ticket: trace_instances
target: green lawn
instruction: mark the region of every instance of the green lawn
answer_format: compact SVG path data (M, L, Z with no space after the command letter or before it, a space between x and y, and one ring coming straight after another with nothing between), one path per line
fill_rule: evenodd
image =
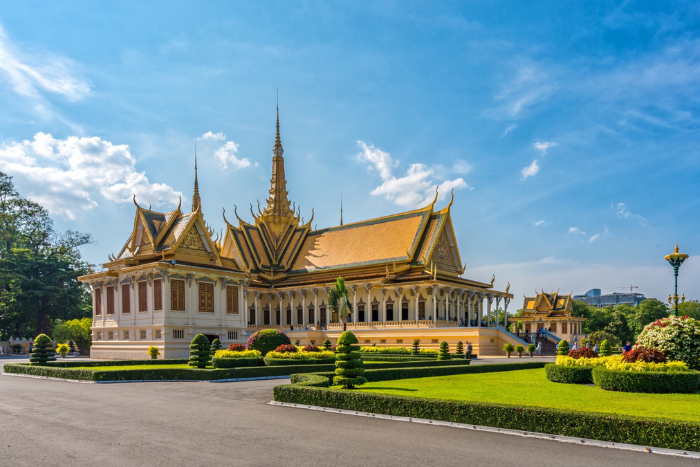
M185 369L192 368L185 364L176 364L166 365L163 364L159 365L131 365L109 366L97 366L75 367L69 369L84 370L107 371L134 370L140 370L163 369Z
M434 398L545 407L595 412L614 413L647 418L662 418L689 421L700 421L700 391L693 394L653 394L627 393L606 391L594 386L554 383L547 380L544 369L525 370L410 379L368 383L357 389L361 391L385 393L414 397Z

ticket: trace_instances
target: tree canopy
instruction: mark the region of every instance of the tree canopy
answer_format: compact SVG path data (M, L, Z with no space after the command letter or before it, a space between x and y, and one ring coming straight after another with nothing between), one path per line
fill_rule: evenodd
M627 341L633 342L646 325L669 315L670 311L664 303L654 298L643 300L638 306L632 306L628 304L621 304L614 307L597 308L592 306L588 306L584 301L573 300L573 315L586 318L582 328L583 333L591 335L602 331L613 335L619 343L623 344ZM693 310L693 305L687 305L688 316Z
M10 176L0 172L0 339L12 337L32 337L39 333L50 333L53 319L77 319L91 316L92 308L88 289L77 281L77 277L88 273L89 264L82 260L79 247L91 242L91 236L72 231L61 233L56 232L48 212L38 204L21 196L15 189Z

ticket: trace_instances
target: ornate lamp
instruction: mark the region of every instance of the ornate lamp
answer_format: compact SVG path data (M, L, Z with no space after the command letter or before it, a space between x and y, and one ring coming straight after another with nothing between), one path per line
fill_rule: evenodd
M678 312L679 298L677 292L678 287L677 284L679 268L688 257L688 255L686 254L679 253L678 245L676 244L673 254L667 255L666 254L665 259L670 263L674 270L675 284L674 294L672 298L670 294L668 299L671 306L672 304L673 315L678 317ZM684 295L682 296L681 303L685 301Z

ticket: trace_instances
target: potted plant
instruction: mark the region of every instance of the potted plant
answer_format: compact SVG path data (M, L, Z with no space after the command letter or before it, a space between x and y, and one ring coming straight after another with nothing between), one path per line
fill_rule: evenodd
M157 358L160 354L158 347L154 346L149 346L147 351L151 359L157 359Z
M523 357L522 356L522 354L525 350L524 346L520 344L519 343L516 347L515 345L515 351L519 354L519 358Z
M534 343L530 343L527 347L527 351L529 354L531 358L532 356L533 358L536 347Z
M71 350L68 344L63 343L59 343L56 348L56 352L60 354L62 358L65 358L67 353Z
M506 343L503 348L503 349L506 353L508 358L512 357L511 356L511 354L514 350L514 346L510 343Z

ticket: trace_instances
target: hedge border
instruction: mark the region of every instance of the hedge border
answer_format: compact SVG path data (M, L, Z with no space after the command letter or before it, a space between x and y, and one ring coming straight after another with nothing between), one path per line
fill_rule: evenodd
M255 357L253 358L222 358L212 357L212 366L216 369L233 368L254 367L259 366L263 366L264 363L262 358Z
M664 394L671 393L693 393L700 388L700 372L696 371L682 372L654 372L611 370L599 366L593 369L592 375L594 383L599 387L605 390L623 392Z
M59 361L43 363L40 365L35 364L31 366L61 367L62 368L87 367L112 366L150 365L160 365L183 364L187 364L189 361L188 357L183 359L162 359L122 360L98 361Z
M589 384L593 383L592 371L594 367L592 366L567 366L548 363L545 367L546 376L548 380L556 383L577 384Z
M264 357L264 362L266 366L278 366L301 365L310 365L335 364L335 358L315 359L286 359L280 358Z
M558 435L596 439L606 441L683 450L700 451L700 423L644 419L619 415L525 406L422 398L330 389L293 384L274 387L274 401L414 418L428 419Z

